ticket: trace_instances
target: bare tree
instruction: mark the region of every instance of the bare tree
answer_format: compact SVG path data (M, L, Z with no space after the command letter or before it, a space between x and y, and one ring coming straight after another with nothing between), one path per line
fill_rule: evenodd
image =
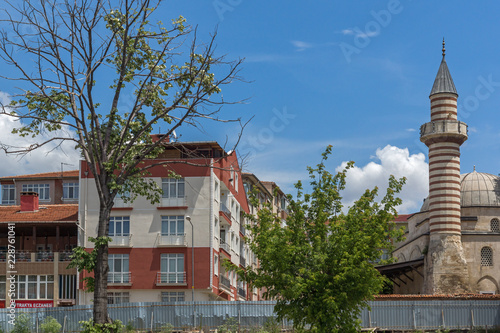
M96 251L94 298L94 322L100 324L107 322L108 228L110 213L116 194L130 192L147 196L152 202L159 201L161 191L157 185L146 177L148 169L158 164L141 164L144 159L155 159L162 151L175 130L183 125L200 126L204 120L224 121L217 116L221 106L228 103L220 96L221 87L237 79L241 60L227 63L223 57L214 56L215 33L207 43L197 43L196 30L187 26L182 15L166 27L154 17L161 0L46 0L34 1L24 0L20 4L6 1L0 36L0 57L17 72L12 76L1 76L19 85L20 93L14 95L11 105L3 105L0 113L20 120L19 125L13 132L23 136L35 136L43 132L59 133L51 138L26 147L15 147L0 142L0 148L9 154L25 154L49 143L71 141L79 148L95 179L100 205ZM152 130L159 124L164 135L152 138Z

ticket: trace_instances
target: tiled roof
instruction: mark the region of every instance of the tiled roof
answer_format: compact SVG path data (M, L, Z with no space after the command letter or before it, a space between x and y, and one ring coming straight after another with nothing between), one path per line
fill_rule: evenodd
M60 205L53 205L41 206L37 212L20 212L20 206L0 206L0 223L5 222L76 222L78 219L78 204L62 204Z
M374 300L436 300L445 300L468 299L500 299L500 294L447 294L424 295L420 294L390 294L388 295L376 295Z
M406 222L407 220L412 214L399 214L394 220L394 222Z
M4 180L21 179L31 179L52 178L59 178L61 177L61 173L62 172L58 171L57 172L39 173L35 174L23 175L4 177L0 177L0 181ZM79 176L79 171L77 170L69 170L63 172L63 177L74 178L78 178Z

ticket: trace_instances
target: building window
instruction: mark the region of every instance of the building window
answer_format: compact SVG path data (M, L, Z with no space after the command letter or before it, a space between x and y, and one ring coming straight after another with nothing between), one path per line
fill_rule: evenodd
M129 292L108 292L107 295L108 300L108 304L117 304L128 303L130 298L129 297Z
M17 299L53 299L54 297L53 290L54 292L54 276L50 275L18 275L17 278Z
M6 276L4 275L2 276L0 276L0 299L5 300L6 298Z
M110 217L109 226L109 235L110 237L121 236L129 236L130 234L130 217L126 216L122 216L118 217Z
M162 220L161 231L162 236L178 236L183 235L185 234L184 227L184 216L161 216Z
M163 193L162 197L165 198L183 198L185 195L185 185L184 178L177 179L175 178L163 178L162 181L162 189Z
M76 275L60 275L59 278L59 299L76 299Z
M169 283L174 284L185 283L184 258L184 254L167 253L169 254L161 254L161 270L160 283Z
M214 255L214 274L218 276L219 272L219 259L218 255Z
M109 268L108 277L108 283L130 283L129 260L129 254L109 254L108 261Z
M185 300L185 293L183 292L162 292L161 295L161 301L164 302L184 302Z
M30 192L35 192L39 194L39 199L42 200L49 200L50 198L50 188L49 184L23 184L22 187L22 191L25 192L32 191Z
M15 205L15 185L2 185L2 205Z
M238 192L239 178L238 174L236 173L235 172L234 185L235 191Z
M78 199L79 191L79 184L77 183L63 183L63 199L74 199L74 200Z
M481 250L481 266L493 266L493 252L491 248L489 247L483 247Z
M490 225L491 232L500 232L500 223L499 219L495 218L491 220Z
M244 182L246 183L243 183L245 194L246 192L247 197L249 196L250 192L252 189L252 188L251 184Z
M219 182L215 181L214 189L214 193L215 201L218 202L219 202L220 198L220 187Z

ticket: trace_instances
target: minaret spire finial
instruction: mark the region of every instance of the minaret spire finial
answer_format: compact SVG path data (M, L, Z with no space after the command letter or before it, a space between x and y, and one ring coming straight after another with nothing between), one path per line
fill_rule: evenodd
M442 46L443 44L442 53L443 59L445 56L445 50L446 52L445 47L445 40L443 36L443 39Z

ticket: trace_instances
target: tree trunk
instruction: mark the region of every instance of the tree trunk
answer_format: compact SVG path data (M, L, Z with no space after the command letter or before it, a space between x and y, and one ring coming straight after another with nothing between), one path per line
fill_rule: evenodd
M97 247L97 260L94 272L94 304L93 311L94 323L99 324L108 323L107 298L107 286L109 266L108 265L108 242ZM108 237L108 229L110 213L113 202L111 200L111 204L101 203L100 207L97 238L104 237Z

